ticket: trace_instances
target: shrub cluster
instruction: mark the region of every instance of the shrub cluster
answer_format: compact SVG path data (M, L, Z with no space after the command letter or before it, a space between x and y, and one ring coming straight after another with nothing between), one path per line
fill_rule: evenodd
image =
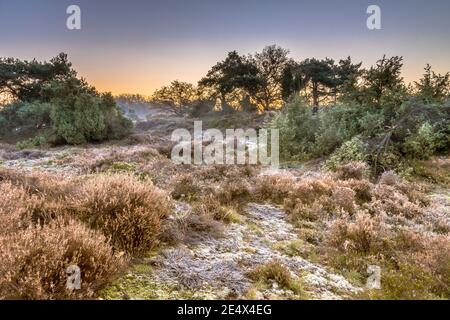
M368 265L374 264L382 267L382 290L367 291L360 297L369 298L396 299L417 299L446 298L450 297L448 272L450 265L450 238L447 229L441 228L439 233L435 233L432 225L428 231L422 230L429 200L420 185L407 182L392 171L384 172L376 182L370 182L366 177L367 166L363 163L350 163L337 168L337 173L300 177L297 182L282 175L278 177L263 177L258 181L268 185L258 187L261 195L265 195L266 199L278 203L284 197L284 207L290 218L304 231L306 226L314 226L316 251L321 260L339 270L354 271L363 278L367 277L366 271Z
M1 169L0 174L0 222L3 226L0 232L0 259L2 263L0 267L0 297L10 299L18 298L37 299L90 298L120 270L128 257L141 255L146 253L158 244L161 227L161 220L169 214L171 206L167 196L148 181L143 181L131 175L117 174L60 179L63 177L40 173L25 174L15 171ZM74 292L66 290L66 267L75 264L81 268L82 282L82 290Z
M409 162L415 159L425 160L436 154L449 152L449 146L450 102L429 104L407 97L397 105L397 110L392 110L392 101L384 105L361 105L355 101L321 109L318 113L314 113L311 109L302 99L295 97L273 119L269 127L280 129L280 156L285 160L307 160L324 156L330 156L326 164L329 169L333 169L339 165L354 161L366 162L371 165L376 173L392 169L402 172L405 166L412 166Z
M2 74L0 83L4 90L11 93L14 97L13 102L0 108L1 135L6 135L17 140L30 137L18 145L21 148L27 148L44 144L58 144L62 143L73 144L103 141L109 139L118 139L128 134L132 124L123 115L110 93L101 94L91 87L82 79L77 78L77 74L71 67L66 55L61 54L49 62L23 61L12 59L0 59L0 68L7 68L10 72Z

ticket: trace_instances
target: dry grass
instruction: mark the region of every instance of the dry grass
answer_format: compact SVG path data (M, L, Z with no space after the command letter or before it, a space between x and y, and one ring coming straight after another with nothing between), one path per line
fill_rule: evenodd
M351 162L337 167L335 170L336 175L338 179L345 180L352 179L361 180L369 177L369 169L367 164L363 162Z
M92 228L102 230L104 234L111 238L113 245L133 255L142 255L157 245L160 232L161 220L169 214L171 207L167 195L155 187L148 181L142 181L131 175L120 174L116 175L102 175L86 181L80 188L72 200L80 219L87 222Z
M211 195L205 197L199 202L198 202L193 205L192 212L201 215L207 215L211 216L214 220L221 221L227 223L236 222L239 220L238 215L233 207L223 206L218 199Z
M114 254L112 249L103 235L97 232L90 230L78 221L57 219L43 227L32 227L21 231L0 236L0 275L0 299L72 299L91 298L95 296L95 292L107 283L110 279L124 264L124 260ZM70 265L80 266L82 283L81 290L71 291L66 288L66 268Z
M295 177L289 174L273 174L271 175L263 175L257 178L255 182L254 196L257 200L262 201L270 201L277 204L282 204L291 191L294 184L296 180Z
M162 233L161 238L164 243L171 245L175 245L180 243L187 244L194 244L202 242L209 238L219 238L223 236L224 232L224 225L219 221L215 220L213 215L209 212L201 208L196 207L182 216L174 217L165 221L162 227Z
M123 250L130 256L138 256L146 253L158 244L161 230L161 222L171 211L171 203L166 194L148 182L131 175L121 174L86 176L72 178L36 172L30 173L0 170L0 222L2 226L0 233L0 275L0 297L7 299L45 299L92 298L100 287L104 285L124 264ZM71 293L65 290L66 267L71 264L77 264L82 270L82 290Z
M343 217L334 221L329 228L327 233L326 240L328 245L343 252L347 252L354 251L360 253L366 254L382 252L387 233L386 226L384 226L380 217L373 217L365 212L358 212L353 219Z

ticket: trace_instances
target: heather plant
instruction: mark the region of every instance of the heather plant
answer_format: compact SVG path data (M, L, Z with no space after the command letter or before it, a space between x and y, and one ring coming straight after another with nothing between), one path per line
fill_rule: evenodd
M201 195L203 190L199 183L195 181L193 176L189 174L183 174L185 175L180 175L173 178L173 189L170 195L175 199L181 199L189 201L197 200Z
M91 227L102 231L106 236L110 237L113 245L121 250L133 255L140 255L144 254L157 245L161 229L161 220L170 213L171 207L168 197L165 193L157 188L149 181L141 181L135 176L124 174L116 174L112 175L100 175L83 183L74 198L76 214Z
M205 205L198 203L193 208L182 215L171 218L173 219L165 220L162 226L161 240L166 244L172 245L176 245L180 243L198 243L207 238L221 238L224 234L224 226L222 222L217 220L214 216L219 210L206 204Z
M215 220L225 222L225 223L238 222L239 220L238 214L236 212L233 207L224 206L215 197L210 195L202 198L200 202L195 203L192 209L192 212L198 214L203 215L207 215L211 216Z
M383 224L380 217L373 217L366 212L361 211L357 213L351 221L345 217L340 218L334 221L327 233L327 241L330 246L344 252L354 251L363 254L375 254L382 251L387 232L386 228Z
M124 260L114 253L106 238L101 233L90 230L79 221L58 219L45 226L31 227L17 232L0 235L0 258L2 262L0 266L0 298L5 299L82 299L95 297L95 292L104 286L111 278L124 264ZM73 291L66 287L67 277L66 270L69 265L76 265L80 267L82 284L81 290Z
M253 196L257 199L261 201L270 201L279 204L283 204L284 200L290 193L295 183L295 177L291 175L287 174L268 174L257 177L255 183L255 187L253 191Z
M6 191L0 196L6 205L1 211L0 219L15 221L16 228L24 228L30 226L44 226L59 218L73 218L83 221L92 228L101 231L110 239L113 246L132 255L142 255L158 244L158 238L160 234L161 222L169 213L171 209L171 205L167 195L156 187L149 181L140 179L134 175L122 174L100 175L60 180L61 177L42 173L24 174L12 171L0 171L0 187Z
M226 205L237 205L246 204L251 198L251 185L247 180L243 179L235 179L229 179L219 184L219 186L214 190L213 195L221 204Z
M335 169L336 174L338 179L345 180L353 179L357 180L361 180L369 177L369 169L367 163L363 162L348 162L348 163L337 166Z
M311 220L315 220L340 211L343 209L342 204L346 208L352 210L354 193L349 189L337 189L337 185L330 175L325 177L315 178L307 178L301 180L293 186L291 191L284 202L284 208L289 215L295 220L301 219ZM348 202L342 201L344 197Z

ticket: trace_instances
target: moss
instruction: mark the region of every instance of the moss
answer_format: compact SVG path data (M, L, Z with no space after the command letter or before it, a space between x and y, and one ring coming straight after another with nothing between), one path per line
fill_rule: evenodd
M278 242L277 243L273 245L273 249L277 250L286 255L291 256L289 257L300 255L303 250L305 246L305 244L303 240L299 239L295 240L290 240Z
M147 274L151 275L153 273L153 269L149 264L141 263L139 264L137 264L133 265L132 269L134 273L135 272L141 274Z
M433 276L417 266L410 264L401 264L398 270L392 269L390 270L382 269L381 289L377 290L369 290L361 295L363 298L387 300L427 300L444 299L449 297L439 296L432 293L436 281Z
M247 223L247 227L257 235L261 236L264 235L264 232L257 224L250 222L251 223Z
M273 282L275 282L279 285L286 290L291 290L295 294L297 298L306 298L307 294L304 288L304 285L301 278L293 277L288 269L280 263L276 261L272 261L270 262L258 267L253 270L249 272L248 276L253 280L260 286L265 286L269 285Z
M133 275L128 275L117 280L100 292L100 297L109 300L120 300L124 299L129 300L149 300L169 298L169 293L173 289L169 286L165 286L157 283L147 278L137 277Z
M109 168L108 171L111 172L116 173L125 172L123 173L130 172L134 172L136 169L136 165L135 163L131 163L118 161L119 162L113 162Z

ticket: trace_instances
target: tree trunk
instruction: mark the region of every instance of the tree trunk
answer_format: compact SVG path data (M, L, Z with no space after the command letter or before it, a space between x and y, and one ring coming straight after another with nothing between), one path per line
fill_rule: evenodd
M318 85L317 83L313 83L312 93L313 101L313 106L319 107L319 100Z

